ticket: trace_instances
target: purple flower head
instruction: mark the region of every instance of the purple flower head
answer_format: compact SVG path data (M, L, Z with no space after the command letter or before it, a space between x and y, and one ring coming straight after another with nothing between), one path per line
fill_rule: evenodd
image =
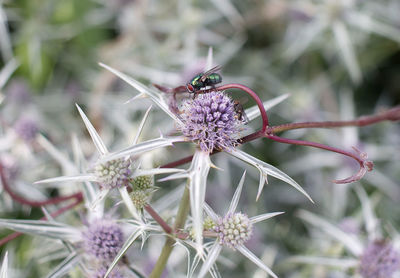
M376 241L370 242L361 257L360 266L360 272L363 278L391 278L394 272L400 269L400 256L399 252L394 249L393 245L389 242L377 240Z
M84 233L84 245L86 252L94 256L98 259L108 261L112 261L120 250L124 242L124 239L122 229L114 222L110 220L98 220L91 223L88 228Z
M22 138L23 140L28 142L33 140L38 132L39 130L37 125L36 122L29 118L25 117L21 117L14 125L14 129L18 136Z
M98 163L95 167L95 174L101 186L107 189L116 188L124 186L128 184L131 173L131 160L122 158L121 159L117 159L109 161L102 163L103 162Z
M91 278L104 278L104 277L106 273L108 268L103 266L94 273L89 277ZM110 274L107 276L110 278L123 278L123 276L119 270L115 268L114 268Z
M183 124L180 128L183 134L191 140L197 142L202 150L206 152L210 152L214 149L229 149L235 146L239 137L242 121L240 121L234 107L234 103L231 98L222 92L217 91L213 91L205 94L200 94L194 99L187 100L183 105L183 112L181 116Z
M219 241L221 245L227 246L233 249L240 245L242 245L250 239L252 235L253 231L253 225L247 215L240 213L229 213L224 217L218 218L218 222L215 226L215 230L219 236Z

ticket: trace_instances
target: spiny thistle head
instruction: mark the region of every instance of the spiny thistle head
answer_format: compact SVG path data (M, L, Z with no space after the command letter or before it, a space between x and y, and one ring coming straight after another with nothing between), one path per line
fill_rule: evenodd
M95 174L101 186L107 189L115 188L117 187L121 187L125 185L129 182L129 177L131 174L131 161L128 159L121 158L105 162L99 162L95 167Z
M112 260L117 254L121 248L124 242L124 239L122 229L114 222L110 220L103 220L105 219L92 222L84 233L84 245L87 253L94 255L98 259L108 261Z
M145 205L149 202L150 195L147 191L143 190L133 190L130 195L133 203L138 210L139 210L143 209Z
M219 236L219 241L221 245L224 245L234 249L239 245L241 245L248 241L251 237L253 232L253 225L247 215L240 213L229 213L224 217L219 218L215 226L215 230Z
M37 126L36 122L31 119L26 117L22 117L15 123L14 128L15 131L19 137L28 142L33 140L38 132L39 130L38 126Z
M130 182L132 186L134 191L137 190L147 190L152 188L154 183L154 177L150 175L145 175L143 176L139 176L134 178L130 180Z
M194 99L187 100L183 105L183 113L180 115L183 123L180 128L183 134L191 140L197 142L202 150L206 152L210 152L214 149L229 149L235 146L241 130L242 121L240 121L235 109L234 103L231 98L224 93L219 91L214 91L204 94L200 94Z
M360 266L360 273L363 278L391 278L395 271L400 270L400 253L394 249L393 245L389 242L376 240L368 244L368 245L361 257Z
M93 278L104 278L105 275L107 271L107 267L102 266L100 269L99 269L89 277ZM119 270L115 268L111 271L111 273L106 277L113 278L123 278L123 276Z

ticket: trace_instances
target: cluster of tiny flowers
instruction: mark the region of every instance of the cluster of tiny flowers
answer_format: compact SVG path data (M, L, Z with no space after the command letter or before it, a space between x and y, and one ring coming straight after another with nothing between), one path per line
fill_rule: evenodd
M32 141L36 136L39 130L37 124L31 119L24 117L22 117L15 123L14 128L15 131L19 137L28 142Z
M84 243L86 251L94 256L98 259L108 261L112 260L117 254L120 250L124 242L123 232L119 226L114 222L110 220L99 220L91 223L87 230L84 233Z
M132 191L130 195L133 203L137 209L142 210L149 201L151 194L153 191L155 187L153 186L154 184L154 177L151 175L146 175L142 176L139 176L130 180L130 184L132 185Z
M193 141L197 142L202 150L206 152L211 152L215 149L229 149L235 146L239 137L240 127L242 123L235 110L235 105L231 98L222 92L217 91L213 91L205 94L200 94L194 99L188 99L182 106L183 109L181 117L183 123L180 128L184 136Z
M395 250L391 243L383 241L373 241L368 245L363 254L361 258L360 267L360 273L363 278L391 278L394 273L398 270L400 270L400 256L399 252Z
M250 239L253 231L253 225L250 221L247 215L240 213L230 213L224 217L219 218L215 226L215 230L219 236L219 243L222 245L227 246L233 249L235 249L238 245L242 245Z
M135 207L139 210L143 209L146 204L148 203L149 199L150 196L148 192L143 190L133 190L130 195L133 203Z
M133 188L133 190L147 190L152 188L154 183L154 177L150 175L146 175L142 176L139 176L135 178L130 180L130 182Z
M102 163L98 163L95 167L95 174L99 182L102 187L108 189L125 186L129 182L129 178L131 174L131 161L128 159L121 158Z
M92 274L90 278L104 278L105 275L107 271L107 269L106 267L102 267L94 273ZM113 278L123 278L123 276L119 270L114 268L110 274L106 277Z

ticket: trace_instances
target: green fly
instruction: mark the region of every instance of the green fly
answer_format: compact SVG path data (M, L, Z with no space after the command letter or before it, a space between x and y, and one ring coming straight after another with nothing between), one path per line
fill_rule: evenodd
M216 71L220 70L222 66L217 66L203 73L198 74L194 77L192 79L186 86L187 91L190 93L195 93L199 90L208 86L213 86L218 83L222 82L222 78L220 74L216 73Z

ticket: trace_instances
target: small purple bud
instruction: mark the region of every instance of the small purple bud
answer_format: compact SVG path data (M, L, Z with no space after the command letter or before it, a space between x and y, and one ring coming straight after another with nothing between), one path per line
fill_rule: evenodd
M32 141L35 137L39 130L37 124L33 120L23 116L15 123L14 128L14 129L18 136L22 138L24 141L28 142Z
M229 213L224 217L219 218L217 223L215 226L215 230L219 236L219 243L222 245L227 246L233 249L240 245L242 245L248 241L251 237L253 232L253 225L247 215L240 213Z
M87 253L91 254L97 258L102 260L109 261L113 260L118 253L122 246L124 242L124 238L122 230L116 223L110 220L106 220L98 220L91 223L88 228L83 234L84 240L84 246Z
M362 254L360 263L360 267L359 271L363 278L391 278L394 273L395 272L400 269L400 256L399 252L394 249L393 245L389 242L381 240L376 240L369 243L367 247Z
M131 160L122 158L121 159L117 159L109 161L102 163L98 163L95 167L95 174L101 186L107 189L113 189L111 188L121 187L125 185L128 185L131 173L130 165L131 167Z

